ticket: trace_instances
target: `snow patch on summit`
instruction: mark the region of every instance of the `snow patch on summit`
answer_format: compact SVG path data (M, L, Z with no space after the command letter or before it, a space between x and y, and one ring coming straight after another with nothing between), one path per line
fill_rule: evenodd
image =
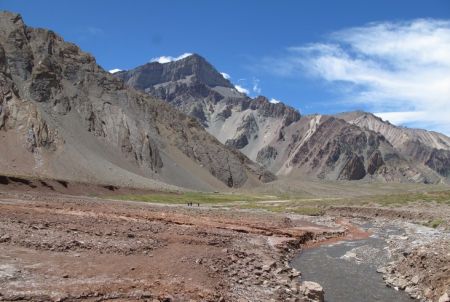
M171 62L180 60L188 57L192 55L192 53L185 53L177 57L168 56L164 56L156 57L151 59L150 62L157 62L161 64L163 64Z

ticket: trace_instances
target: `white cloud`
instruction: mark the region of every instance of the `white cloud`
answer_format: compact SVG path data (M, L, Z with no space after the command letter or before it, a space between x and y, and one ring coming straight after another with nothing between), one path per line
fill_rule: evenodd
M104 30L100 28L94 26L90 26L86 28L87 33L91 34L89 35L97 36L102 35L104 34Z
M355 103L362 104L394 123L424 127L450 134L450 20L419 19L406 22L394 22L372 23L362 27L351 28L332 33L325 42L289 48L284 58L265 58L272 70L281 75L288 76L307 73L333 84L332 88L341 93L341 97Z
M245 94L249 94L249 90L239 85L235 85L235 89L239 92Z
M109 70L109 73L113 74L119 72L123 70L119 69L111 69L113 70Z
M151 59L150 62L157 62L161 64L167 63L180 60L190 56L193 54L191 53L185 53L177 57L167 56L156 57Z
M259 85L260 80L258 79L253 79L253 85L252 89L254 93L259 94L257 95L261 94L261 87Z
M231 79L231 76L228 74L224 72L220 72L220 73L223 77L224 78L228 80Z
M438 131L448 135L450 134L450 123L445 123L445 120L448 119L448 111L443 108L442 113L438 113L434 112L431 115L429 111L421 111L389 112L373 113L384 120L386 120L397 125L406 125L410 127L417 128L432 129L438 129Z
M394 112L374 113L374 114L379 117L394 124L403 124L408 122L409 121L413 120L426 118L426 112L416 112L412 111L414 112Z
M282 102L276 99L272 98L269 102L273 104L277 104Z

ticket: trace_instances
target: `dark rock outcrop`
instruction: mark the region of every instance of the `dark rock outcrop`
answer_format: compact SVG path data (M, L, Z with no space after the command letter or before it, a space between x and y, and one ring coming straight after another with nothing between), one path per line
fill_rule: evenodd
M415 129L395 126L370 113L358 111L339 114L338 116L351 123L366 129L374 131L383 135L400 154L405 157L418 164L424 164L441 176L449 178L449 166L448 161L450 149L450 138L440 133L419 129Z
M359 180L365 177L366 173L366 172L363 159L359 156L352 156L354 157L350 158L341 171L339 177L339 179L344 180Z
M384 163L381 153L377 150L378 151L373 152L369 159L368 164L367 171L370 175L374 175L376 172Z
M266 146L259 151L256 158L257 163L259 163L264 166L270 166L270 163L274 160L275 160L278 154L277 150L274 147L270 146Z
M226 140L225 145L236 148L237 149L241 149L248 145L248 143L249 143L246 135L244 134L240 134L238 138Z
M428 160L424 163L428 166L439 173L441 175L445 177L449 177L450 175L450 151L433 149L430 155Z
M193 54L181 60L175 61L168 64L163 64L156 62L149 63L130 71L122 71L115 74L118 77L122 79L129 84L139 89L144 90L155 85L168 82L173 82L184 79L188 77L194 77L193 82L202 83L210 87L220 86L223 87L233 88L233 85L219 73L215 69L215 68L202 57L196 54Z

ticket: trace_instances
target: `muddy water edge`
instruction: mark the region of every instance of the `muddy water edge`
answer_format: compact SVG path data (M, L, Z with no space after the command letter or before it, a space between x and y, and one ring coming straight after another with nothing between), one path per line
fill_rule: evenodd
M389 248L389 241L395 239L402 240L406 235L406 230L402 226L384 223L373 223L358 221L360 227L370 233L370 237L327 243L306 249L292 260L291 265L302 273L302 280L313 281L322 285L325 293L325 301L332 302L387 301L397 301L401 302L412 301L410 297L406 292L387 286L383 279L383 275L376 271L392 260Z

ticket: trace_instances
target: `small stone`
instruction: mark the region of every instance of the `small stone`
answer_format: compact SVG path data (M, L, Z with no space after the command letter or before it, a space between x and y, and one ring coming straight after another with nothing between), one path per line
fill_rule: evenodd
M300 276L301 274L300 272L295 269L293 269L291 273L291 277L295 278Z
M399 278L398 282L397 283L398 288L402 290L404 290L408 284L407 280L403 278Z
M290 288L293 294L298 294L298 288L297 284L291 284L291 287Z
M0 237L0 243L7 242L11 240L11 236L10 236L6 234Z
M439 298L438 302L450 302L450 298L448 294L449 293L445 293Z
M416 289L413 287L407 286L404 291L407 293L411 295L414 291Z
M174 301L174 297L171 295L166 295L162 297L161 296L160 301L165 302L170 302Z
M385 267L380 267L376 269L377 273L387 273L387 268Z

